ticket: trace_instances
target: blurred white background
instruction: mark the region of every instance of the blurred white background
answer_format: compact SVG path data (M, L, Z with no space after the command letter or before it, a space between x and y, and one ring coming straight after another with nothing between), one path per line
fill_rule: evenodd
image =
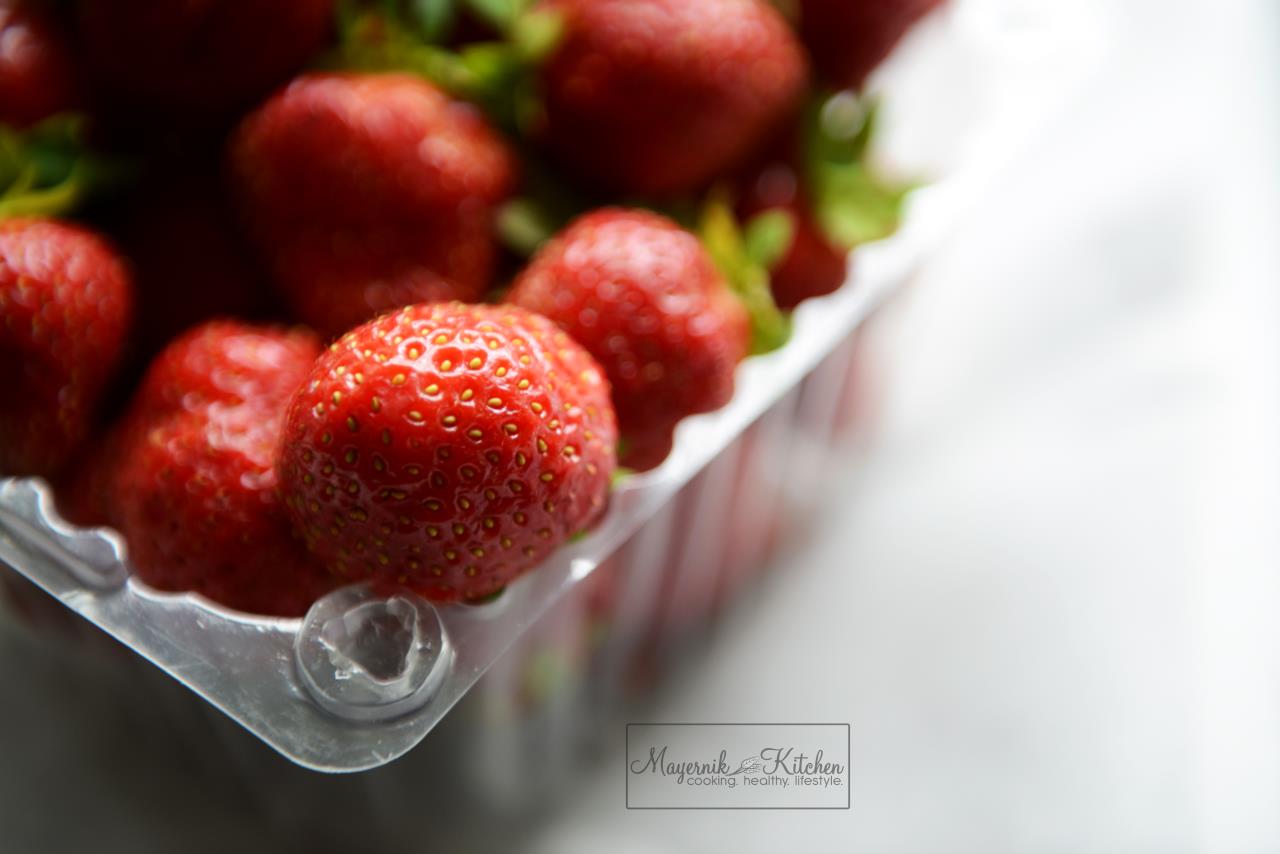
M578 802L533 845L540 852L760 851L973 852L1277 852L1280 842L1280 498L1280 5L1264 2L985 3L973 0L955 13L988 12L1035 37L1044 19L1101 27L1106 44L1086 42L1074 62L1096 64L1066 103L1037 103L1036 78L1010 80L1010 103L1018 119L1046 116L912 289L883 312L870 345L882 407L819 536L786 556L763 590L723 628L707 661L647 719L679 721L802 720L851 722L853 791L850 812L625 812L619 758L583 784ZM1033 38L1021 44L1031 58L1043 46Z

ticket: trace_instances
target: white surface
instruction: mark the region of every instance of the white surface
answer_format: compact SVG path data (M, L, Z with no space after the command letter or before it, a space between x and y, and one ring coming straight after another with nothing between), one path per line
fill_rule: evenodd
M1280 852L1280 637L1273 617L1280 595L1276 516L1280 511L1280 269L1279 10L1269 3L1113 3L1119 39L1108 48L1106 82L1061 120L1017 163L910 295L898 303L876 332L873 350L883 365L884 409L822 534L771 577L766 592L732 620L686 690L674 692L650 720L839 720L853 723L853 809L847 813L626 813L618 758L583 785L581 801L552 823L532 848L544 852L621 851L1116 852Z

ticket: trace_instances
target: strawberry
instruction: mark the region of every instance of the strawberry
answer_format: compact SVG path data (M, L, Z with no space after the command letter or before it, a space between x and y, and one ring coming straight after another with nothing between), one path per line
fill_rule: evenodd
M507 147L470 106L452 100L422 79L400 74L321 74L302 76L247 118L231 146L232 167L244 212L284 294L300 317L326 333L337 334L387 309L417 302L478 299L489 286L497 253L492 227L494 205L507 195L514 181L514 161Z
M162 590L199 592L234 609L297 616L332 583L292 535L277 493L274 463L288 398L307 374L321 349L314 334L215 320L175 340L153 364L108 445L115 461L109 476L110 514L126 538L131 561L142 580Z
M227 115L256 101L292 75L329 42L332 31L334 0L274 0L262 4L241 0L79 0L77 17L78 31L88 67L112 110L206 121Z
M286 400L299 382L297 366L308 366L319 353L315 335L303 329L285 332L232 320L219 319L197 325L176 338L151 360L124 414L102 439L92 443L60 486L59 505L64 517L81 524L120 524L114 513L113 483L120 459L129 457L132 448L149 429L176 414L206 412L214 403L229 408L257 401Z
M142 580L162 590L198 592L236 609L293 616L301 614L332 583L292 536L276 495L273 456L279 438L283 401L273 401L273 407L260 403L177 414L150 428L119 465L114 496L120 528L128 541L131 560Z
M303 328L285 331L236 321L218 319L199 325L175 339L152 361L135 394L126 417L151 420L179 411L201 411L215 404L230 406L288 398L300 381L298 371L305 373L318 354L316 337Z
M868 75L882 62L913 25L928 12L941 5L942 0L799 0L799 31L819 77L838 88L859 89Z
M28 0L0 0L0 123L23 127L35 123L56 113L70 109L78 101L75 74L69 49L62 36L37 4Z
M833 244L815 222L808 199L803 195L798 177L792 168L783 164L774 164L758 173L748 182L739 205L740 212L749 217L770 210L782 210L790 214L794 228L790 246L771 269L770 287L778 308L791 309L807 298L828 294L839 288L846 278L848 251Z
M607 371L625 445L623 464L635 468L653 467L667 454L675 424L686 415L714 410L731 399L735 366L748 353L750 330L748 315L695 237L665 217L639 210L601 209L579 218L543 247L517 279L505 300L551 318L587 349Z
M695 190L733 169L794 112L804 91L807 73L804 53L783 17L764 0L549 0L546 7L563 14L564 37L543 68L547 143L566 167L614 192L669 196Z
M602 511L615 463L616 426L603 374L589 355L549 321L515 307L443 303L411 306L353 329L328 349L291 402L278 466L280 481L291 516L312 552L339 575L405 585L436 601L480 598L493 593L536 565L568 537L590 525Z
M7 379L0 391L0 473L51 475L60 470L87 435L92 419L122 354L133 310L134 295L127 266L105 240L84 228L53 220L17 219L0 222L0 373Z

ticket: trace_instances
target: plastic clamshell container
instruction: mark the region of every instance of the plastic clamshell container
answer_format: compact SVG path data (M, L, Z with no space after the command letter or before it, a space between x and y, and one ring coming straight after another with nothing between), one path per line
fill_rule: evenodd
M324 771L358 771L383 765L414 747L518 637L570 588L587 576L639 530L701 470L813 370L914 267L921 257L910 227L893 238L858 252L858 279L832 296L807 302L796 311L793 341L773 354L748 360L739 368L735 398L720 411L688 419L679 426L673 451L659 468L623 479L613 491L605 518L585 537L565 547L487 604L434 606L407 592L380 600L361 587L343 588L326 596L302 619L261 618L227 610L197 595L155 592L130 573L123 539L111 529L71 527L58 516L47 484L34 478L0 480L0 560L156 665L298 764Z
M837 390L849 386L851 337L872 310L910 277L974 199L1007 151L1013 122L981 125L968 141L989 147L984 157L959 158L960 165L909 197L902 228L890 238L860 247L851 257L853 275L837 293L804 302L793 314L793 335L787 346L738 366L735 397L721 410L682 421L670 456L655 470L625 478L613 490L607 515L586 536L568 545L486 604L435 606L408 592L382 599L359 585L329 593L302 619L263 618L227 610L196 595L157 592L131 574L123 540L111 529L72 527L57 515L47 483L33 478L0 479L0 561L190 689L294 763L323 772L354 772L380 767L413 749L528 628L607 562L617 576L607 613L613 640L601 650L599 670L607 681L622 679L622 660L649 636L673 633L707 615L749 572L767 546L780 495L815 490L840 416ZM956 85L946 62L963 64L990 47L956 38L955 20L935 24L916 52L951 46L931 78L936 86ZM902 89L919 100L919 82L908 73ZM940 103L958 97L954 91L924 98ZM992 34L969 24L981 41Z

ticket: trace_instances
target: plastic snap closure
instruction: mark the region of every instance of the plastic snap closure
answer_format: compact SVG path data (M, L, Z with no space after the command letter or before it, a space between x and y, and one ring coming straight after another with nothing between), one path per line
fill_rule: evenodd
M382 596L367 585L356 585L336 590L317 601L307 613L295 644L296 660L303 684L313 699L330 713L353 720L376 721L400 716L423 706L439 688L452 663L453 651L435 608L419 596L405 591Z

